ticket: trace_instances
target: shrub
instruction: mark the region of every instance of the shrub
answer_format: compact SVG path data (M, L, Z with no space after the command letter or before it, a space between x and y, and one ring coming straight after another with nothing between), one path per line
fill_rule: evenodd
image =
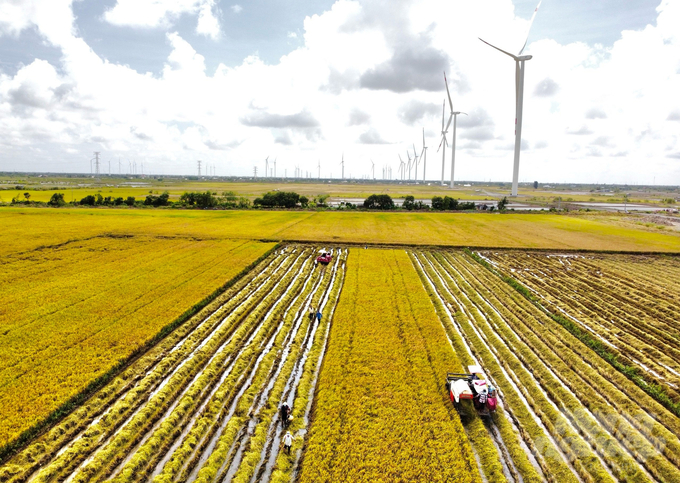
M63 206L65 205L64 197L64 193L54 193L50 199L48 203L48 205L56 207Z
M376 209L389 210L394 208L394 203L392 199L389 195L385 194L378 195L374 194L365 199L364 204L363 203L364 208L371 209Z
M169 194L166 190L164 193L159 196L151 195L147 195L147 196L144 202L144 205L156 207L163 206L167 206L169 203Z
M135 204L135 197L131 196L130 196L125 200L125 204L128 206L134 206Z
M254 205L260 205L264 207L277 207L294 208L301 200L300 194L293 192L286 192L280 191L278 192L269 192L263 195L262 198L258 198L254 201ZM308 201L308 198L304 197Z

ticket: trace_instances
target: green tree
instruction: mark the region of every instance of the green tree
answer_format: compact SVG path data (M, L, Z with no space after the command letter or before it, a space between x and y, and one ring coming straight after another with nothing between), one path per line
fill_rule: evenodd
M374 194L366 198L363 204L364 208L373 209L390 210L394 208L394 203L392 199L389 195L385 194L378 195Z
M55 207L65 206L64 196L64 193L54 193L48 202L48 205Z
M538 188L538 181L534 181L533 184L533 188L536 189Z
M412 211L415 207L415 200L414 196L410 195L409 195L404 198L404 201L402 207L407 210Z
M504 211L506 208L509 202L507 198L508 197L503 197L502 199L498 201L498 210L500 211Z
M25 192L23 195L27 202L31 201L30 200L31 194L29 192Z
M128 206L134 206L136 201L135 197L129 195L125 201L125 204Z

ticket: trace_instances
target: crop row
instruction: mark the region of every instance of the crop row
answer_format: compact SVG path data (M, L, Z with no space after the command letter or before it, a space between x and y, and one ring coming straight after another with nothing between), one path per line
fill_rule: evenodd
M628 380L620 375L556 323L506 284L465 255L453 252L437 252L416 255L417 261L441 296L459 313L455 319L474 350L481 351L478 357L500 386L508 410L516 419L525 439L546 471L556 461L540 453L551 446L560 451L563 458L581 479L621 479L679 481L678 456L680 447L671 425L665 426L648 415L646 408L653 407L661 412L666 420L671 421L673 417ZM543 437L530 419L521 416L525 409L533 411L552 438L551 445L535 443ZM563 471L556 480L568 479L568 474ZM479 348L484 345L490 350L486 355Z
M612 352L620 354L628 364L648 373L656 384L664 384L666 390L676 401L680 401L680 355L678 323L679 311L673 299L664 298L663 291L629 281L630 274L624 277L603 266L602 258L579 258L563 261L556 257L537 255L519 257L490 255L489 259L503 272L510 273L531 290L550 308L564 314L607 344ZM657 275L657 287L664 287L664 275ZM624 267L638 264L618 260L619 264ZM658 308L665 302L670 308L662 311Z
M314 372L329 319L320 324L306 316L307 305L321 306L324 313L334 306L342 282L343 260L338 255L333 266L326 269L314 268L315 250L303 247L289 247L280 251L221 297L211 308L176 331L101 391L83 407L21 453L0 470L0 479L14 481L145 481L153 478L157 481L195 480L208 481L224 476L225 464L240 472L239 481L248 481L246 466L265 453L275 463L279 448L263 450L271 438L255 438L246 428L258 429L263 425L272 425L284 388L294 407L307 405L310 395L310 375ZM304 392L297 391L302 381Z

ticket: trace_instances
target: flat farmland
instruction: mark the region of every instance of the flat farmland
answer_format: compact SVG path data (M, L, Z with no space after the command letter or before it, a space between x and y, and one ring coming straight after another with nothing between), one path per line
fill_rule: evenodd
M489 247L657 252L662 251L673 252L680 251L680 232L651 229L631 223L624 223L612 216L559 215L547 214L427 213L276 211L235 211L140 209L57 209L3 208L0 212L0 224L7 229L0 231L0 253L18 251L106 234L166 236L189 236L201 238L257 239L312 242Z
M141 346L161 329L218 288L271 248L275 244L237 240L199 240L187 238L141 237L97 237L47 248L5 254L0 257L0 338L0 447L42 419L119 361Z
M0 426L7 444L139 347L146 349L92 394L5 457L0 468L0 481L239 482L393 481L552 482L628 481L680 482L680 261L676 255L416 247L351 247L325 240L337 236L356 239L371 230L385 238L384 225L392 225L396 240L416 237L408 230L429 230L430 236L482 240L505 229L520 243L520 223L542 226L551 237L561 234L560 243L618 243L618 236L640 249L672 245L675 235L632 230L582 217L498 216L505 225L489 226L487 215L455 215L448 221L415 214L341 213L324 220L324 213L292 212L283 222L279 212L157 212L142 210L54 210L64 229L50 236L49 210L26 210L12 230L38 233L23 244L4 235L0 298L1 353ZM498 410L490 416L480 416L467 401L454 407L444 390L446 372L464 372L469 364L480 365L500 396ZM321 242L280 244L248 239L258 232L274 233L276 240L317 234ZM209 294L216 297L161 338L154 335ZM290 453L283 449L284 428L278 410L284 401L292 407ZM332 249L333 261L326 266L313 263L321 249ZM253 267L230 285L215 292L249 265ZM321 310L321 319L308 317L310 305Z

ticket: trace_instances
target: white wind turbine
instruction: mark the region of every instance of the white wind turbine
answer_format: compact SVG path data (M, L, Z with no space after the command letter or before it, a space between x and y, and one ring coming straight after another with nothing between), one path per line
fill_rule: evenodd
M442 110L442 132L441 130L442 139L439 146L437 151L443 147L442 156L442 165L441 180L441 184L444 185L445 158L446 146L448 143L446 135L452 119L452 115L450 115L446 128L444 127L445 105L446 101L444 99Z
M320 179L320 160L318 160L318 179Z
M414 142L413 144L414 154L414 163L415 167L414 176L414 180L417 181L418 175L418 168L420 161L415 146Z
M268 156L265 160L265 177L269 177L269 169Z
M411 177L412 161L410 157L410 154L407 148L407 155L408 163L407 167L408 171L408 179L410 182Z
M400 163L399 167L399 171L401 171L401 179L404 180L405 176L406 165L405 164L400 155L399 156Z
M340 165L341 163L342 169L342 175L341 179L344 179L344 152L342 155L342 159Z
M516 63L516 74L515 78L516 84L516 102L515 137L514 160L512 189L511 196L517 196L518 192L518 179L521 139L522 114L523 110L524 71L524 63L533 57L530 55L521 55L527 43L530 30L542 1L540 0L532 16L524 43L518 54L514 55L499 48L487 42L480 38L481 41L501 52L513 58Z
M457 115L462 114L467 115L466 113L459 111L453 111L452 102L445 73L444 74L445 84L449 103L450 107L451 115L453 118L453 139L451 147L452 155L451 173L450 188L454 188L454 177L455 161L456 139L456 135Z
M425 145L425 138L424 127L423 129L423 149L422 149L420 157L423 161L423 169L424 167L423 174L423 182L425 182L426 176L426 152L427 148Z
M371 158L372 168L372 176L375 181L375 164Z

